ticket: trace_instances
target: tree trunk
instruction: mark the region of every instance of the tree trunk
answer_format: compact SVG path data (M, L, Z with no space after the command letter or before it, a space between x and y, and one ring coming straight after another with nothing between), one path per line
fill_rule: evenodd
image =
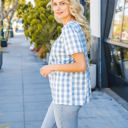
M1 9L0 22L0 29L1 27L0 32L1 32L0 35L3 37L4 36L3 31L3 19L2 21L3 17L3 13L4 5L4 0L1 0Z
M8 20L8 25L5 37L6 39L6 41L8 41L9 35L10 25L11 27L10 22L10 20Z
M9 36L9 32L11 25L11 21L15 12L14 10L11 14L10 19L8 19L8 25L6 35L5 39L6 37L6 41L8 41Z
M9 32L11 25L11 21L14 15L17 8L18 2L18 0L16 0L16 2L14 6L15 8L11 11L10 15L10 19L7 19L8 23L7 31L6 34L6 38L5 36L7 42L9 37ZM17 4L16 5L16 3L17 3Z

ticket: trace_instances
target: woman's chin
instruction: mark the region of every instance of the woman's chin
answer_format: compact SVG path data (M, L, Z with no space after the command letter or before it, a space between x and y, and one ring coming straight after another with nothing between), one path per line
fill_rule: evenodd
M61 16L57 16L57 17L60 21L62 19Z
M61 15L57 15L56 17L61 20L62 18L63 20L63 16Z

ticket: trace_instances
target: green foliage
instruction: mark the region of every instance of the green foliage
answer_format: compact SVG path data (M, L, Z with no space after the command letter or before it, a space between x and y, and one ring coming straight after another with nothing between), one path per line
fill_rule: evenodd
M2 51L2 47L0 45L0 53Z
M40 58L46 58L46 53L50 50L44 45L43 44L39 51L38 56Z
M1 41L3 37L0 35L0 53L2 51L1 42ZM3 26L0 26L0 32L3 28Z
M58 37L61 32L61 25L56 22L54 18L53 12L52 12L50 7L47 8L46 5L48 4L49 0L35 0L35 8L30 2L27 4L19 4L18 11L17 15L18 17L23 19L22 21L24 25L24 32L27 39L29 38L31 39L30 43L35 42L35 46L37 49L38 51L42 46L43 48L45 47L49 49L50 51L50 40L54 40Z
M87 4L86 7L86 17L89 22L90 22L90 1L89 1L85 4Z

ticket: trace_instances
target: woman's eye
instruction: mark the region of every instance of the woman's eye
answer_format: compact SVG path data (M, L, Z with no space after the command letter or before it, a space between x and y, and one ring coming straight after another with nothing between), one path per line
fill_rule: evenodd
M58 4L55 3L52 5L56 6Z
M66 4L64 3L63 1L62 5Z

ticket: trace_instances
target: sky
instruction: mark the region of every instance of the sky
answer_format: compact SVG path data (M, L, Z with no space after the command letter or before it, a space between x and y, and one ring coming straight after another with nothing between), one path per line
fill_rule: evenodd
M34 0L26 0L26 2L30 2L34 5L35 5L34 2Z

